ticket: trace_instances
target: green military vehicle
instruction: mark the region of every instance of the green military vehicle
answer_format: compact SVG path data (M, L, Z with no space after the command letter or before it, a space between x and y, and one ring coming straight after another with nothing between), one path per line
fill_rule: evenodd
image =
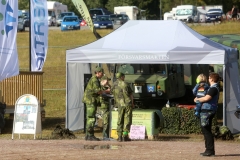
M140 108L162 108L167 103L168 99L170 102L186 104L193 104L193 98L192 90L196 83L196 79L198 75L202 73L208 76L209 72L209 65L201 64L140 64L107 64L107 68L108 68L113 81L117 80L114 76L116 72L121 72L125 74L125 81L129 83L133 91L134 101L135 107Z

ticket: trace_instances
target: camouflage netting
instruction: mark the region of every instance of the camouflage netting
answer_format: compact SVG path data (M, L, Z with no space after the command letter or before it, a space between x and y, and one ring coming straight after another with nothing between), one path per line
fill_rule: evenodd
M73 133L73 132L68 129L64 128L63 128L59 125L57 125L53 132L52 131L52 135L51 138L54 139L75 139L76 137Z
M164 119L164 129L163 127L160 131L160 133L171 134L177 134L181 135L186 134L193 134L191 133L200 134L201 132L200 123L200 119L197 119L194 115L194 110L192 109L188 110L190 109L175 107L169 107L171 108L164 107L161 111L163 115ZM215 127L217 124L217 116L215 115L212 122L212 128L214 132Z

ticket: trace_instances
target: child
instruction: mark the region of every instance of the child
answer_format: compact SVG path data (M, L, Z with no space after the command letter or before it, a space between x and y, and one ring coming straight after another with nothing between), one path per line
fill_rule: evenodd
M193 93L197 98L204 97L206 94L209 88L209 85L207 83L207 79L205 75L204 74L200 74L197 78L196 80L197 84L196 85L193 89ZM198 101L196 103L195 111L194 115L197 117L200 117L200 115L202 103Z

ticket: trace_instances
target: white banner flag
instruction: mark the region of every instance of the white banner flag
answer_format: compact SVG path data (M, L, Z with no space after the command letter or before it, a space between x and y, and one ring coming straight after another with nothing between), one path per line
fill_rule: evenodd
M1 81L6 78L14 76L19 74L19 70L18 57L16 45L17 28L18 22L18 3L16 3L16 0L4 0L6 1L1 1L0 6L0 81Z
M31 0L31 47L31 71L42 71L43 66L46 59L48 46L48 15L47 4L47 0Z

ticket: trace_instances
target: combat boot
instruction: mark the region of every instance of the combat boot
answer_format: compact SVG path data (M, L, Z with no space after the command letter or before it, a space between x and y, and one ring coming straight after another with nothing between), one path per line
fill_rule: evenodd
M120 142L122 142L123 141L122 136L118 136L118 137L117 141Z
M131 140L128 136L124 136L123 139L124 142L128 141L132 141Z
M100 141L100 139L95 137L93 134L92 136L88 136L86 140L89 141Z

